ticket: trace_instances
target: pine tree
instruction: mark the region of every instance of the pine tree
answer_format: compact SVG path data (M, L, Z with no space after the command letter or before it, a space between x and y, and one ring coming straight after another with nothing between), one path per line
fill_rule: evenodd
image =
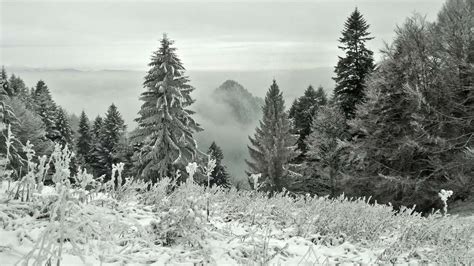
M215 142L212 142L211 146L209 148L208 153L211 158L216 160L216 165L211 175L212 179L211 178L210 184L211 186L215 185L227 188L231 185L229 181L230 177L225 166L224 166L222 160L223 162L224 156L222 150Z
M97 116L94 121L92 125L91 131L92 135L92 136L94 140L99 138L103 123L103 121L102 117L98 116Z
M77 151L77 155L83 163L89 163L91 158L90 157L90 153L92 146L92 139L90 125L89 120L87 116L84 111L82 111L79 119L78 136L77 142L76 145Z
M327 95L323 87L321 86L319 86L315 94L315 99L316 97L318 106L326 106L324 105L328 104L328 100Z
M10 77L9 81L9 85L13 95L14 96L21 98L22 98L28 95L29 96L28 88L26 86L24 82L21 78L16 76L13 73Z
M121 115L116 106L113 103L108 109L106 116L103 122L101 133L101 140L103 145L110 153L113 152L114 148L121 138L125 132L126 127L123 119Z
M251 161L247 161L249 168L249 174L261 174L261 178L258 182L262 190L273 192L282 190L288 183L290 176L289 162L294 158L295 154L294 150L296 139L290 132L290 121L285 111L283 95L274 79L273 83L266 94L265 101L263 108L263 117L259 125L253 138L249 137L251 146L248 145Z
M365 95L365 83L367 76L374 70L373 52L366 47L365 42L369 40L373 39L368 31L369 26L357 7L344 24L344 29L342 32L342 37L338 40L342 45L338 47L345 52L345 57L340 57L335 69L336 77L332 78L336 81L336 86L334 92L335 101L340 105L347 118L351 119L355 115L356 105L364 101Z
M57 132L57 137L53 140L58 143L59 143L64 146L64 145L68 145L71 149L72 148L71 146L73 142L73 132L68 119L65 111L63 108L59 107L58 109L57 107L56 120L55 129Z
M320 178L319 182L329 187L331 196L336 196L336 191L338 186L337 181L340 175L340 171L344 165L343 157L348 145L344 145L344 141L347 137L346 123L344 115L338 106L325 106L320 109L313 120L311 128L312 133L308 137L306 141L309 148L308 156L309 160L308 165ZM320 191L313 191L313 193L320 194Z
M144 86L146 91L142 93L140 98L143 102L137 119L138 127L134 136L134 141L140 143L141 149L135 154L136 160L136 168L141 177L147 180L156 181L164 177L173 175L178 168L184 174L184 167L190 162L197 161L202 154L198 150L193 134L202 130L192 117L193 112L187 108L194 102L190 94L195 88L188 84L189 80L184 74L185 69L176 54L176 48L172 47L173 42L164 34L159 50L153 53L148 73L145 78Z
M291 108L289 117L293 120L293 130L292 132L299 135L297 142L297 146L300 153L298 162L302 160L304 157L308 149L305 140L307 136L311 133L311 123L318 109L322 106L327 105L327 97L324 89L320 86L316 92L311 85L305 91L303 96L299 97L293 104Z
M107 172L103 170L103 165L101 161L102 156L101 155L102 148L101 143L101 134L103 123L103 117L97 116L94 121L92 125L91 131L91 135L92 139L89 153L90 155L90 160L89 164L92 168L93 173L95 177L99 177Z
M30 91L26 86L24 82L20 77L15 75L16 74L12 74L8 80L8 84L9 94L13 97L20 99L25 105L28 109L33 110L33 100ZM2 78L7 78L7 74L5 69L3 67L2 69Z
M33 99L35 106L35 110L37 114L41 117L46 128L46 133L47 138L55 142L59 136L59 132L57 131L57 127L55 126L56 122L57 111L56 105L52 99L49 90L44 81L40 80L36 85L33 91Z
M116 106L113 103L108 109L105 119L104 118L100 126L100 118L96 119L94 124L93 131L98 130L97 126L101 128L97 133L98 135L94 132L97 138L93 148L93 155L94 161L92 164L94 169L98 176L104 175L109 179L112 169L112 165L121 162L114 155L117 151L118 144L125 133L126 128L123 119Z

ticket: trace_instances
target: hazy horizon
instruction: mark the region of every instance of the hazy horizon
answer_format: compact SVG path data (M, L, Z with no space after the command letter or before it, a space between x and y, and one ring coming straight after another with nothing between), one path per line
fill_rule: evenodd
M14 74L22 78L25 82L26 86L31 88L40 80L44 81L50 90L55 101L71 113L78 114L83 110L91 117L104 113L111 102L117 105L130 129L136 125L133 121L139 109L141 103L138 98L143 89L142 82L147 71L131 70L100 70L52 69L10 68L6 66L8 75ZM310 84L314 87L323 86L328 94L332 93L333 85L333 70L331 67L296 70L223 71L204 70L200 71L186 71L191 80L190 84L196 89L191 95L197 99L196 104L210 95L211 92L227 80L236 80L255 96L263 98L273 78L277 80L284 94L288 107L295 98L300 96Z
M224 71L302 69L335 66L339 53L338 40L346 18L356 7L364 14L374 39L367 44L375 53L376 60L380 57L379 49L393 38L396 25L402 24L406 17L417 11L433 20L442 5L442 0L397 1L393 0L333 1L322 0L306 1L280 1L276 2L260 1L175 1L42 1L26 0L18 1L0 0L1 21L0 63L12 68L20 66L38 68L98 70L103 69L130 70L146 70L151 53L158 48L161 35L166 32L176 43L177 51L186 68L191 71L213 70Z

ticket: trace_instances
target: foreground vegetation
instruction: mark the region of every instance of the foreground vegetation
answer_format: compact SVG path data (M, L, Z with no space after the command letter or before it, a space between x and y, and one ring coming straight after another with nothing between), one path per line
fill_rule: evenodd
M114 263L157 264L182 262L211 264L234 263L266 265L272 263L332 264L338 262L376 263L433 262L445 264L469 263L474 261L473 243L474 223L470 220L437 212L425 217L407 207L395 212L390 205L368 204L368 199L358 199L297 196L282 192L271 197L261 192L198 186L193 181L195 165L188 166L189 179L179 186L172 179L164 179L153 185L140 181L122 179L123 164L114 165L112 179L105 183L98 182L85 171L79 171L75 176L70 175L69 165L72 155L67 148L61 149L58 144L51 157L40 159L42 164L30 163L29 171L19 182L3 181L0 194L0 235L2 242L0 249L0 260L5 263L29 263L34 265L84 263ZM52 173L53 186L44 186L44 178L47 171ZM206 167L208 172L214 167L212 162ZM48 160L55 170L48 168Z

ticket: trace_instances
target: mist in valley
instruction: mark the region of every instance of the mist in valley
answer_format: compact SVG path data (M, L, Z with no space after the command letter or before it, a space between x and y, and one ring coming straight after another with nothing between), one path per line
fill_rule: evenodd
M195 135L200 149L206 152L213 140L224 150L224 161L233 178L241 181L245 179L245 171L247 167L245 161L248 155L248 136L253 135L259 119L259 114L250 114L257 116L250 123L239 122L228 103L217 100L213 95L218 87L227 80L235 80L254 96L263 99L274 77L278 81L285 97L287 109L297 96L302 94L309 84L316 86L322 85L329 93L332 89L332 67L300 70L250 71L191 71L187 72L195 89L192 95L197 101L190 108L196 112L195 118L205 130ZM62 69L58 70L46 69L10 68L9 72L21 77L29 88L34 86L38 80L43 80L48 85L53 97L59 105L66 107L67 111L78 116L83 109L92 121L97 115L103 115L111 103L115 104L121 113L127 125L128 132L136 127L135 119L141 104L139 97L143 89L142 84L146 71L117 70L85 71L73 69Z

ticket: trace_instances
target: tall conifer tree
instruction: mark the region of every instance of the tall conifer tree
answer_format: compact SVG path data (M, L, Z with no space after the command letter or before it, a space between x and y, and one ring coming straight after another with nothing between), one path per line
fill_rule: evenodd
M296 137L290 133L290 121L285 110L283 95L274 79L273 82L265 97L265 103L263 107L263 117L259 125L253 138L249 137L251 144L248 148L250 153L251 161L247 161L249 168L249 173L262 175L258 182L262 190L271 191L281 191L287 185L290 174L289 163L295 156L294 148L295 148Z
M57 136L54 140L54 141L59 143L62 145L66 145L71 146L73 142L73 132L65 111L63 108L59 107L60 108L57 108L56 120L55 129L57 132Z
M305 91L303 96L299 97L293 104L290 110L289 116L293 121L293 132L299 135L297 142L297 146L300 153L299 159L304 156L308 149L305 140L307 136L311 133L311 125L313 118L320 107L327 104L327 97L324 89L320 86L317 91L310 85Z
M159 50L153 53L150 64L150 69L146 75L144 85L145 89L140 98L143 102L137 120L138 128L135 132L134 141L140 143L141 149L135 155L136 159L136 169L143 179L155 181L166 176L172 176L178 168L184 174L184 167L190 162L196 161L200 155L193 134L202 130L192 117L193 112L187 108L194 102L190 94L195 89L189 83L188 77L184 75L185 69L177 55L176 50L173 46L173 42L164 34Z
M94 119L91 130L92 138L94 139L98 139L103 124L103 120L102 117L98 116Z
M55 141L58 137L59 132L57 131L57 127L55 126L57 113L56 109L56 105L52 99L50 92L44 81L40 80L36 85L33 91L33 98L35 106L35 110L37 114L41 117L46 128L46 135L49 140Z
M99 130L96 142L93 148L93 156L94 158L93 167L98 176L106 175L107 179L110 175L112 169L112 165L120 162L114 155L117 151L118 145L122 137L124 136L126 127L125 126L124 121L116 106L113 103L108 109L106 116L103 120ZM101 123L99 118L95 120L94 127Z
M334 92L335 101L340 105L347 118L353 118L355 114L356 105L364 101L365 95L365 83L367 75L374 70L373 52L366 47L366 41L373 39L368 31L369 26L357 8L356 8L344 24L344 29L342 32L342 37L338 40L342 45L338 47L345 52L344 57L340 57L335 69L336 77L332 78L336 81L336 86Z
M100 160L101 160L101 133L103 124L103 120L101 116L97 116L94 120L92 124L91 133L92 140L89 155L90 153L90 162L89 164L92 168L94 176L99 177L104 174L105 174L102 168L103 165Z
M318 181L324 184L329 188L331 196L335 196L338 186L337 182L344 164L343 156L347 148L343 143L347 137L346 120L344 115L339 108L339 106L324 106L319 110L317 115L313 119L311 127L312 133L307 137L306 142L309 148L307 168L309 166L311 172L315 173L320 177ZM313 191L318 194L322 191Z
M90 153L92 145L92 139L90 125L89 120L87 116L83 110L82 112L79 121L78 136L79 134L76 145L78 157L85 163L89 163L91 158L90 157Z

